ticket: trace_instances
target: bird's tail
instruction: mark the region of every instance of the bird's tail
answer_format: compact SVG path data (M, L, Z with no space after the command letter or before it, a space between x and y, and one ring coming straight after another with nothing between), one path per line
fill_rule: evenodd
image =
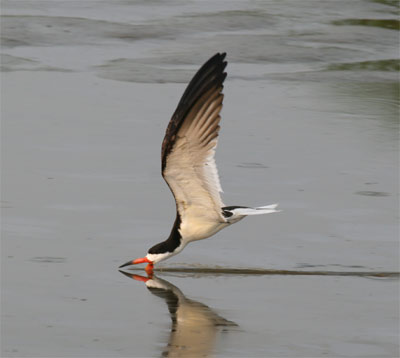
M235 215L246 215L244 216L251 215L256 215L273 213L282 211L276 209L278 205L279 204L274 204L270 205L253 208L248 208L250 207L242 208L236 208L233 210Z
M263 206L254 208L239 206L234 206L226 207L222 208L224 216L227 218L228 222L232 223L242 219L246 216L253 215L257 215L273 213L282 211L276 209L279 204L273 204L271 205Z

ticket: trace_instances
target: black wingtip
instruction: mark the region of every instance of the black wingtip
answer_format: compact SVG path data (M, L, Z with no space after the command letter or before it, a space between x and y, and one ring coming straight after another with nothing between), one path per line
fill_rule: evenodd
M226 55L226 52L221 52L223 53L217 52L215 55L210 58L207 62L212 62L217 60L221 61L225 59Z
M208 68L213 67L211 66L216 66L216 68L222 67L222 72L225 67L226 67L228 61L224 61L226 56L226 52L220 53L218 52L207 61L204 63L200 69L193 78L192 80L197 77L196 76L196 75L200 76L202 72L203 72Z

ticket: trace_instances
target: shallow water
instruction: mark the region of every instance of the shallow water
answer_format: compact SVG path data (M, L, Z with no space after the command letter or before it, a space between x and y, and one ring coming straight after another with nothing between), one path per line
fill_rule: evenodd
M2 130L2 357L94 357L159 356L170 349L169 355L208 355L221 357L310 356L391 357L399 355L398 226L398 68L398 7L395 1L316 1L169 2L147 1L2 1L1 108ZM202 63L218 51L226 51L228 62L221 136L216 158L227 205L262 205L279 202L282 213L244 220L209 239L191 244L179 255L166 262L153 280L164 286L155 291L118 273L117 266L129 259L142 256L148 248L167 237L176 212L171 194L160 176L160 146L166 126L187 82ZM177 317L193 317L205 329L192 331L192 321L176 321Z

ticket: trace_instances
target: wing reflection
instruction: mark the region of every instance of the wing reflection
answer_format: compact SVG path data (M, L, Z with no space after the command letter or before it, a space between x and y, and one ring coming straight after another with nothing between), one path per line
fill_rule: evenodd
M151 293L165 300L172 320L171 332L169 337L169 341L162 354L163 357L206 357L211 354L221 331L226 332L229 327L237 326L237 324L222 317L217 314L209 307L199 302L187 298L179 288L167 281L159 278L155 276L147 277L131 274L121 271L121 273L138 281L143 281Z

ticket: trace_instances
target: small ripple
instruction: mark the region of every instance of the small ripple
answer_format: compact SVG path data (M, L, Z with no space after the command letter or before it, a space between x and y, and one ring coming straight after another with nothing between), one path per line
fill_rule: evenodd
M44 263L62 263L66 262L66 258L62 257L54 257L48 256L44 256L42 257L33 257L33 258L29 260L33 262Z
M364 196L375 197L385 197L390 196L390 194L386 192L374 191L358 191L353 194Z
M260 163L253 163L243 162L245 163L238 164L237 167L244 168L251 168L256 169L261 168L261 169L265 168L269 168L269 167Z

